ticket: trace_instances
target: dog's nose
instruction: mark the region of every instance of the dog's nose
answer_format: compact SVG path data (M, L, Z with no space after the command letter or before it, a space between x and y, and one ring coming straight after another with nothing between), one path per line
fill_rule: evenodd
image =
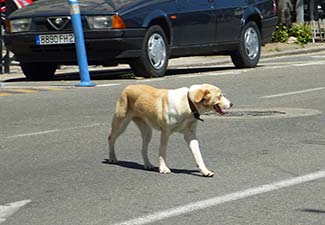
M233 103L230 103L230 107L234 106L233 105Z

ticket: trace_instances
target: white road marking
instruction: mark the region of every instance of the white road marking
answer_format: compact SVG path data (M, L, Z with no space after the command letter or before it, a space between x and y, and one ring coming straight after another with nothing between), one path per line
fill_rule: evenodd
M156 222L157 221L185 214L190 213L194 211L201 210L223 204L224 203L230 202L261 194L285 188L292 186L301 184L325 178L325 170L313 173L302 176L289 179L260 186L229 194L212 198L205 200L196 202L158 212L141 217L133 219L123 222L114 224L117 225L142 225Z
M143 83L157 81L163 81L167 78L161 77L163 78L153 78L145 79L147 78L136 80L136 82Z
M232 75L239 75L243 73L249 71L247 70L243 69L239 71L222 72L207 72L202 74L202 75L209 76L217 76Z
M238 75L242 73L243 72L247 72L242 70L241 70L239 71L222 72L215 71L214 73L213 71L209 72L203 72L195 73L190 75L178 76L174 78L178 79L195 78L205 76L216 76L233 75Z
M263 99L270 98L280 97L284 96L293 95L305 93L317 91L324 90L325 88L325 87L317 87L319 88L315 88L303 90L290 92L277 94L273 95L259 97Z
M310 56L313 58L317 58L315 59L319 58L321 59L325 58L325 56L321 55L316 55L314 56Z
M104 87L117 86L122 85L119 83L114 83L110 84L104 84L96 85L96 87Z
M290 65L281 65L277 66L268 66L262 69L266 69L264 70L269 69L280 69L281 67L281 69L285 67L288 67Z
M16 212L22 207L31 202L31 200L25 200L17 202L7 204L2 206L1 204L0 207L0 224L4 222L8 217L12 215Z
M35 132L20 134L9 136L6 137L10 139L15 138L24 137L33 136L42 135L52 133L60 132L70 130L86 128L89 128L102 125L103 124L97 123L93 124L84 126L80 126L67 128L61 129L56 129L43 131Z
M320 61L315 61L317 62L312 62L302 63L292 64L292 66L298 67L302 67L312 65L324 65L324 62Z

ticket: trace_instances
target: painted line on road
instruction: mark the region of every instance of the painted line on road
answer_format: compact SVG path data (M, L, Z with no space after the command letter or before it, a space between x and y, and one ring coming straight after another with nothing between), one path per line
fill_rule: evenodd
M318 59L316 58L324 59L325 57L324 55L314 55L316 56L312 56L310 57L315 58Z
M145 79L147 78L142 79L142 78L138 80L136 80L136 82L141 83L151 82L156 81L163 81L167 79L164 77L160 78L153 78Z
M324 65L324 62L320 61L316 61L318 62L312 62L302 63L292 64L292 66L299 67L301 67L313 65Z
M0 91L0 97L4 97L11 96L13 94L7 93L1 93Z
M225 195L212 198L206 200L200 201L195 202L181 206L158 212L141 217L133 219L124 222L113 224L116 225L142 225L156 222L157 221L190 213L194 211L202 210L211 207L238 200L257 195L297 185L325 178L325 170L313 173L302 176L289 179L264 185Z
M117 86L122 85L119 83L114 83L110 84L104 84L96 85L96 87L104 87Z
M7 86L1 88L0 91L0 97L4 97L9 96L16 94L31 94L38 93L44 91L60 91L66 89L66 86L65 88L59 87L46 87L32 86L26 87L28 86L20 86L22 87L16 86L11 86L7 85Z
M315 88L303 90L290 92L277 94L273 95L263 96L259 98L265 99L270 98L272 98L286 96L299 94L311 92L323 90L325 89L325 87L317 87L319 88Z
M249 71L244 69L239 71L222 72L204 72L200 75L203 76L220 76L235 75L239 75L243 73Z
M1 204L0 207L0 224L6 221L7 218L15 213L22 207L26 205L32 201L30 200L25 200L17 202L7 204L2 206Z
M20 134L9 136L6 137L9 139L18 138L23 137L34 136L47 134L59 132L71 130L86 128L89 128L103 125L104 124L97 123L93 124L84 126L79 126L67 128L60 129L56 129L43 131L27 133Z
M247 71L241 70L239 71L222 72L214 71L216 72L211 71L207 72L202 72L194 73L190 75L183 75L175 77L175 79L181 79L192 78L196 78L204 76L221 76L234 75L238 75Z
M292 66L290 65L280 65L278 66L274 65L276 66L271 66L267 65L267 67L265 67L261 68L265 70L274 69L283 69L281 68ZM264 64L263 66L265 66Z

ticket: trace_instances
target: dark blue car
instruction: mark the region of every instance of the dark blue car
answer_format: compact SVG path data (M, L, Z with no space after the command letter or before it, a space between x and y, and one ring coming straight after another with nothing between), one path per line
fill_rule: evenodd
M203 55L215 55L219 54L230 55L234 64L238 68L255 67L259 61L261 50L261 46L271 40L271 35L275 28L277 21L275 0L79 0L88 60L89 64L109 66L125 63L130 65L136 75L147 77L157 77L165 75L169 58ZM13 13L9 18L7 25L7 30L4 38L6 46L13 52L27 78L34 80L50 79L55 73L56 69L59 65L77 65L73 33L69 13L70 8L66 0L39 0L34 4Z

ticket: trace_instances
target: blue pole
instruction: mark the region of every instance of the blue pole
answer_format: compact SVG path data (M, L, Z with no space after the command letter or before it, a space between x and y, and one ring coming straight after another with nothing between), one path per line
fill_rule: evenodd
M84 40L82 25L79 6L78 0L68 0L68 2L70 6L70 12L72 24L75 40L76 51L79 67L80 81L81 79L80 84L75 85L77 86L84 87L91 87L96 86L96 84L91 82L88 68L88 64L85 45Z

